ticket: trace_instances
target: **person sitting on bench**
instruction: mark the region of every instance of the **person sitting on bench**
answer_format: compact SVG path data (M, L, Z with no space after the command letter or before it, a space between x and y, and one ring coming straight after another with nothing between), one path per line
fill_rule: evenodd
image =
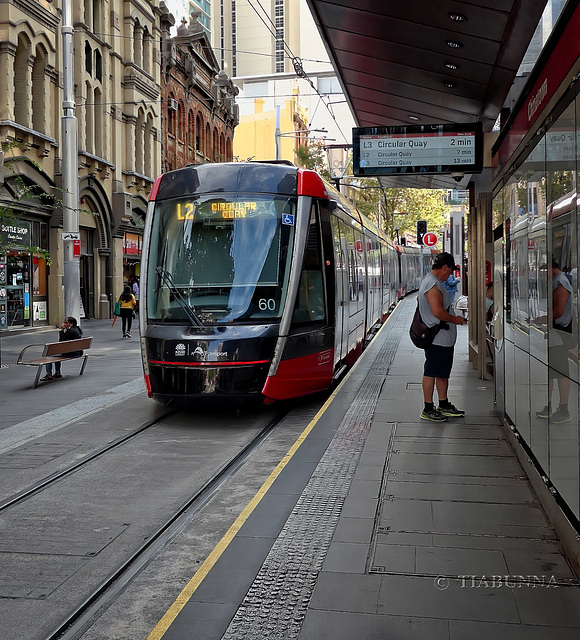
M66 341L78 339L82 337L82 329L78 326L77 321L73 316L67 316L61 326L61 330L59 332L59 341ZM51 380L54 378L58 379L62 378L61 369L61 362L55 362L55 373L53 377L52 372L52 363L46 364L46 374L41 380ZM82 350L76 354L77 357L82 355ZM71 357L75 357L75 353L70 353Z

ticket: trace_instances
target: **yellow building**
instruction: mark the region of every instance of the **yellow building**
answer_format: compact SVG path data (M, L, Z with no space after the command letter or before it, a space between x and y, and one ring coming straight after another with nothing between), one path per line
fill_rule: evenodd
M299 146L306 146L308 142L306 129L308 122L306 114L300 105L298 92L295 88L292 97L280 105L264 112L265 99L257 98L253 101L254 111L240 116L240 121L235 130L234 141L234 156L239 160L273 160L277 158L296 162L295 149ZM276 129L277 117L279 122L278 136ZM277 142L279 146L278 155L276 150Z

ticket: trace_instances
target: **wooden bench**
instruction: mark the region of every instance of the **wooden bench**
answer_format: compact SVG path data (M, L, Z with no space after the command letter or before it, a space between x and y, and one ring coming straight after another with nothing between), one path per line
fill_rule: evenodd
M83 375L88 355L85 353L80 356L71 355L71 353L90 349L92 341L92 337L86 337L67 341L55 342L44 344L35 344L29 345L22 350L19 355L16 364L31 366L37 366L38 368L34 383L33 388L37 387L44 365L52 363L78 359L83 361L79 375ZM26 350L34 348L44 348L40 357L29 359L24 359Z

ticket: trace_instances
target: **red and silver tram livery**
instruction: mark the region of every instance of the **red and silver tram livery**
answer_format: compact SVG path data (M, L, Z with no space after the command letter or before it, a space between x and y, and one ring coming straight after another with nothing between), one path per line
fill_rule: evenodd
M371 222L365 219L315 173L286 164L254 163L222 163L185 167L158 177L150 197L142 254L140 324L144 371L149 396L164 404L180 404L210 396L237 399L261 399L267 402L301 396L328 388L335 377L360 356L365 338L385 317L403 288L400 274L408 272L407 264L401 265L401 257Z

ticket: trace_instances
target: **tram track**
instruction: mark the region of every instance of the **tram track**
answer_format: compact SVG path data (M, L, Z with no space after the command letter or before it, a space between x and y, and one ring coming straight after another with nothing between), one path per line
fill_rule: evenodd
M146 422L134 431L115 440L84 456L76 462L65 469L53 473L38 481L21 491L0 502L0 513L9 508L17 505L34 496L70 475L82 469L91 463L117 448L126 444L152 427L157 425L176 414L177 410L174 409L166 412L154 419Z
M44 640L77 640L90 628L126 587L171 540L178 535L190 521L216 494L223 485L247 462L250 457L275 430L287 415L290 408L286 408L274 417L246 444L226 461L218 471L199 488L161 525L120 565L62 620L56 629L44 637ZM173 411L152 421L157 424L177 412ZM122 438L117 443L112 443L108 450L120 446ZM62 476L71 474L73 469L68 469ZM141 427L141 432L154 424ZM135 432L124 440L139 434ZM93 460L98 453L90 455ZM35 492L39 491L41 487L35 487Z

